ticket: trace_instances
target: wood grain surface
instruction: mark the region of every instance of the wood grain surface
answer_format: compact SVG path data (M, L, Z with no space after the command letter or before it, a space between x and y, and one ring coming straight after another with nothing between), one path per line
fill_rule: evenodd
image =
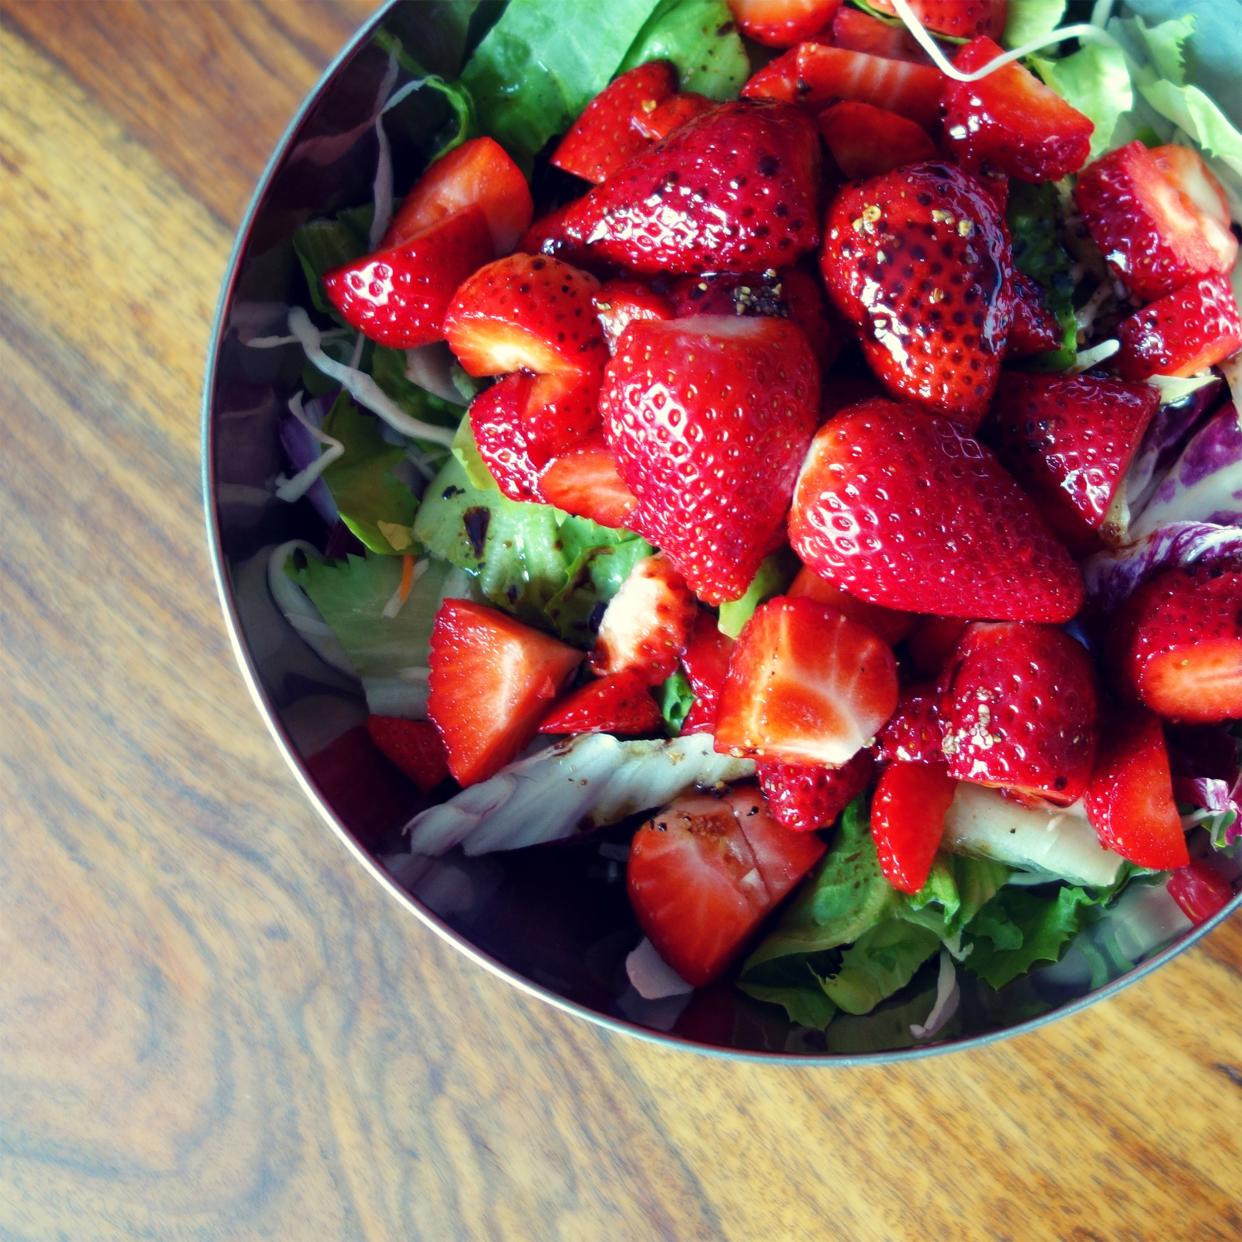
M766 1067L698 1058L606 1034L523 996L460 957L387 898L320 823L278 757L235 669L211 585L198 493L198 397L210 319L232 236L264 160L303 94L369 8L368 0L109 3L1 2L0 25L0 829L0 1239L545 1239L1236 1238L1242 1235L1242 1033L1239 1022L1242 919L1107 1004L987 1050L865 1072Z

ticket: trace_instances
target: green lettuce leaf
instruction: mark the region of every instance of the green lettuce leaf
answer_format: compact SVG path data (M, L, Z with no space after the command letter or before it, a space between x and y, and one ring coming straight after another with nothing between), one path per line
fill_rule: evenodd
M749 59L725 0L661 0L635 40L621 64L620 72L659 58L670 61L678 68L680 90L697 92L713 99L722 100L734 98L751 72Z
M1010 874L1010 869L1003 864L983 859L970 858L942 853L936 858L927 881L919 892L906 898L899 912L901 919L932 931L953 950L960 951L960 933L1003 886Z
M1006 48L1015 48L1044 37L1060 25L1064 17L1066 5L1064 0L1009 0L1002 42Z
M373 204L343 210L336 217L312 220L294 232L292 244L307 283L312 303L319 311L330 314L339 323L343 323L323 294L321 281L324 273L367 254L369 246L369 232L374 213Z
M1087 43L1078 50L1063 58L1035 61L1040 74L1051 87L1094 123L1089 157L1093 159L1116 145L1114 139L1119 119L1133 107L1133 93L1129 68L1124 54L1119 48L1100 43Z
M719 609L718 629L731 638L737 638L760 604L786 590L797 574L799 562L790 549L784 549L765 558L744 594L735 600L725 602Z
M1027 360L1025 365L1043 370L1061 371L1072 365L1076 358L1077 331L1073 301L1072 260L1059 239L1059 199L1055 187L1047 183L1038 185L1013 181L1006 214L1013 242L1013 255L1015 266L1037 283L1043 292L1046 303L1056 318L1063 334L1061 347Z
M840 962L834 973L821 981L822 990L838 1009L853 1015L865 1014L910 982L921 965L937 951L941 942L937 933L894 917L879 923L867 931L842 953Z
M376 383L405 412L424 421L448 427L456 427L461 423L464 410L463 405L451 403L411 381L406 374L406 353L402 350L373 345L370 353L369 370Z
M665 722L666 730L669 736L678 736L686 718L695 700L695 695L688 679L682 670L678 670L663 683L654 689Z
M564 640L586 648L593 643L606 602L615 595L638 561L650 555L654 549L644 540L634 535L601 544L598 540L609 537L602 528L582 518L564 517L559 531L563 554L569 558L565 585L549 599L545 612L552 627Z

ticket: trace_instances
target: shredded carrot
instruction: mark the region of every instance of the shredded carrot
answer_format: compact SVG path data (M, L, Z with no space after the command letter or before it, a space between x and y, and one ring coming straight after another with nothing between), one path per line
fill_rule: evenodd
M407 554L403 557L402 572L397 595L402 606L408 598L414 581L414 556Z

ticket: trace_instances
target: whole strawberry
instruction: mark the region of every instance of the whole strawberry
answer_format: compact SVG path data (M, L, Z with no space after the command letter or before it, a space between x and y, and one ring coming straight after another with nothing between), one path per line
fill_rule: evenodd
M846 317L859 328L864 354L878 378L890 391L939 412L973 431L985 412L998 378L1012 315L1010 284L1012 266L1010 248L998 207L976 180L951 165L929 161L843 188L829 209L820 264L828 291Z
M621 336L615 357L606 365L599 409L623 479L638 500L629 525L666 552L698 597L713 604L741 596L779 533L799 467L816 422L819 394L819 370L800 328L781 318L697 316L681 320L632 322Z

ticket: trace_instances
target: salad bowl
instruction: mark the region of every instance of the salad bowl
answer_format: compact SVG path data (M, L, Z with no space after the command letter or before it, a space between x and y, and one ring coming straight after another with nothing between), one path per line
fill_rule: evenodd
M1064 955L998 990L930 959L907 986L865 1015L841 1015L821 1030L791 1022L783 1011L719 981L692 995L640 996L627 961L641 938L624 893L627 832L611 829L534 849L475 854L411 855L405 827L428 802L377 750L367 729L369 705L347 660L334 655L328 628L290 584L286 564L307 549L322 551L331 534L314 491L278 494L299 462L290 445L290 399L326 391L308 356L323 355L330 332L307 331L308 269L315 267L305 227L408 190L437 134L457 122L460 100L438 84L455 81L463 60L504 5L396 0L381 9L326 71L277 146L242 224L224 283L208 362L203 407L203 477L208 533L221 601L240 666L260 712L309 799L348 850L340 865L361 866L420 922L478 963L526 992L615 1031L721 1055L830 1064L906 1059L975 1045L1039 1026L1104 998L1167 962L1238 908L1240 897L1205 921L1192 925L1159 885L1135 884L1080 933ZM415 581L406 606L436 606L428 586ZM717 0L682 0L696 14L724 6ZM1208 64L1203 73L1219 96L1222 76ZM613 54L604 82L620 62Z

